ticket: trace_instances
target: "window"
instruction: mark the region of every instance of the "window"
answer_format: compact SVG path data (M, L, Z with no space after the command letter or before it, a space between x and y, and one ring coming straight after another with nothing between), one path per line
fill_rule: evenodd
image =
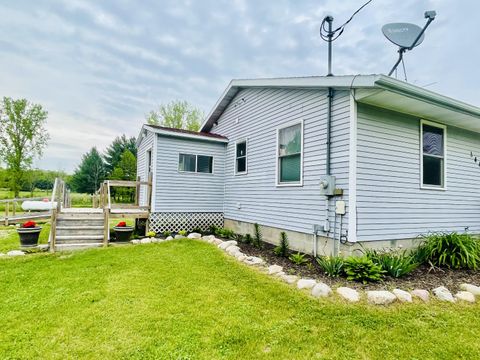
M179 154L179 164L178 169L180 172L207 173L213 173L213 157L211 156L198 155L188 154Z
M238 174L243 174L247 173L247 142L245 139L244 141L238 142L236 144L236 154L235 173Z
M152 171L152 150L147 150L147 178Z
M436 188L441 189L445 188L445 149L446 127L442 125L439 125L424 121L422 121L421 126L422 162L422 187Z
M277 185L302 185L302 162L303 140L303 123L299 123L278 130L277 137L278 148L277 151L278 160L277 168L278 166L277 175Z

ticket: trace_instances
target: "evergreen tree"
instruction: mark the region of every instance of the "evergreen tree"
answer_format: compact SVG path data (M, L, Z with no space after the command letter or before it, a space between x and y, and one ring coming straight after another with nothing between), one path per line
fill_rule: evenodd
M94 146L89 152L83 155L81 164L79 165L71 179L71 185L76 192L93 194L98 189L100 184L105 180L106 176L105 164L97 149Z
M134 137L128 138L124 135L115 138L111 144L107 148L104 155L106 172L111 175L113 171L117 166L121 159L122 154L127 150L136 158L136 140Z

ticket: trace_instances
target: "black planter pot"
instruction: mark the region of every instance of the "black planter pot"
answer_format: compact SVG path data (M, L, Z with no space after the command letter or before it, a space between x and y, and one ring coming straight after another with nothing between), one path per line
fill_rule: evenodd
M42 228L40 227L35 227L33 228L18 228L17 231L19 235L20 239L21 247L33 247L37 246L40 233Z
M124 227L115 227L113 228L115 232L115 241L120 242L125 242L129 241L133 233L134 229L134 227L128 226Z

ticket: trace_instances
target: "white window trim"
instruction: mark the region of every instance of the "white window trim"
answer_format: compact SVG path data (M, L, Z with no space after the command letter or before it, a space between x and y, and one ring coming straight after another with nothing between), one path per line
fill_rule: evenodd
M447 126L445 125L422 119L421 118L420 125L420 189L428 190L447 191ZM438 128L443 129L443 175L443 186L424 185L423 180L423 129L423 125L427 125Z
M276 130L276 141L275 158L276 164L275 179L276 187L303 187L303 171L304 165L303 167L304 151L304 119L301 120L297 120L287 123L280 125ZM299 124L301 125L301 141L300 164L300 181L296 183L281 183L279 180L279 158L280 160L279 153L279 136L280 130Z
M178 163L177 168L177 172L181 174L203 175L205 175L209 176L214 175L215 171L215 156L211 155L201 154L195 154L184 152L178 152L177 161ZM190 171L180 170L180 155L190 155L195 156L195 171ZM212 172L210 173L200 172L196 171L198 170L198 156L212 157Z
M248 138L244 138L235 142L234 153L234 175L236 176L247 175L248 173L248 157L249 153L248 146ZM242 144L240 143L245 143L246 154L245 157L246 170L242 172L238 172L237 169L237 144Z

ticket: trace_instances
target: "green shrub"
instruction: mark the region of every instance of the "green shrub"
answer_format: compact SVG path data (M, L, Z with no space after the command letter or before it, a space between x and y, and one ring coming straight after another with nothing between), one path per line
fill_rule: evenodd
M381 266L376 264L371 260L365 256L363 257L350 257L344 260L344 271L348 278L346 279L365 283L364 284L381 280L383 272Z
M156 235L157 234L153 231L149 231L147 234L147 237L155 237Z
M241 234L236 234L236 232L233 236L233 239L240 243L240 242L244 242L244 236Z
M416 260L415 256L404 251L402 252L395 251L391 252L382 252L375 250L365 250L365 255L376 264L381 266L382 270L388 275L392 277L397 278L404 276L410 273L418 267L418 263Z
M255 223L254 226L254 232L253 245L259 249L263 247L262 239L262 235L260 227L258 223Z
M317 262L326 275L330 277L338 277L343 275L344 259L340 257L334 256L322 256L315 258Z
M226 239L234 239L235 235L234 231L226 228L217 228L215 235Z
M164 237L166 238L170 236L171 236L171 232L169 231L164 231L163 234Z
M451 268L452 269L477 269L480 262L480 241L475 239L470 235L466 233L461 234L454 232L450 233L433 233L424 237L424 241L414 253L417 260L423 263L428 263L434 266Z
M198 227L196 227L192 229L192 232L195 233L203 234L203 231Z
M289 245L288 238L285 232L281 232L280 237L280 242L279 246L275 247L274 252L277 256L286 257L287 257L289 248Z
M187 235L187 231L185 230L181 230L177 233L182 236L186 236Z
M247 244L252 244L253 240L252 236L250 235L252 234L247 233L244 238L244 242Z
M289 259L295 264L298 265L303 265L307 263L308 263L308 258L307 260L306 255L299 252L298 252L295 254L290 255Z
M208 234L209 233L211 235L216 235L217 233L218 228L217 226L212 224L212 225L209 226Z

